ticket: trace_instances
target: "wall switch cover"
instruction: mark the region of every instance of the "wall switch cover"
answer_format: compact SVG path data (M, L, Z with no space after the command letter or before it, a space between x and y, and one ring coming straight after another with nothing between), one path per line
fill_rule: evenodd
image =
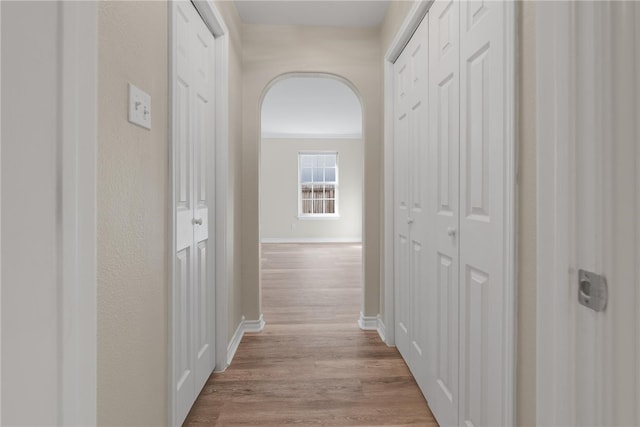
M129 82L129 105L128 118L129 122L138 125L147 129L151 129L151 96Z

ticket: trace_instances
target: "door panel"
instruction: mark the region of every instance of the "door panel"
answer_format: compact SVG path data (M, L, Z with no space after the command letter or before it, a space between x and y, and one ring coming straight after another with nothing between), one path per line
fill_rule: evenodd
M193 244L193 143L192 138L194 133L192 126L193 84L191 68L190 22L193 18L185 4L175 6L176 10L174 16L177 35L176 64L174 82L174 191L176 207L176 260L174 266L173 318L174 374L173 382L176 396L176 417L182 421L186 416L196 396L195 387L195 375L193 337L193 321L192 302L194 293L192 248Z
M210 268L213 256L209 239L209 212L213 191L212 187L214 144L214 39L191 3L187 2L172 2L175 33L174 38L173 124L174 148L174 192L176 223L176 255L173 297L173 338L175 401L173 424L181 424L215 366L213 341L214 315L213 273Z
M409 183L411 191L410 204L410 217L411 259L410 266L411 276L410 287L413 291L412 308L412 317L413 329L410 367L421 389L426 392L428 372L428 360L432 357L433 345L429 343L428 318L430 314L433 288L428 279L430 275L425 249L427 245L427 212L426 205L428 198L427 171L424 166L427 162L429 122L428 109L428 21L424 19L405 49L410 53L409 63L412 70L412 77L410 84L409 104L411 108L409 116L411 131L409 137L409 155L412 163L409 169Z
M215 366L213 348L214 293L210 285L214 272L208 272L208 266L214 264L208 261L212 256L209 241L209 218L210 202L209 194L213 192L208 187L214 185L212 172L208 166L214 164L214 111L213 107L214 93L214 39L203 21L198 16L193 25L194 69L193 77L195 93L194 98L194 127L196 134L194 138L195 149L194 166L194 198L195 202L194 223L194 245L197 249L197 256L194 268L197 280L196 285L197 293L194 302L194 319L196 332L195 353L196 390L201 390Z
M505 30L505 2L480 2L464 1L459 4L461 9L460 56L460 196L460 271L463 276L460 297L460 367L460 422L469 426L490 425L509 425L512 421L505 418L504 398L507 394L505 349L508 312L511 308L506 306L504 296L509 293L504 262L507 251L505 217L505 168L509 142L505 137L506 122L505 99L506 59Z
M394 111L394 157L396 174L395 183L395 257L396 263L395 274L396 328L395 332L397 348L404 357L408 359L411 354L410 350L412 321L412 290L409 285L410 261L409 210L410 203L409 196L409 176L408 172L409 164L409 136L410 130L408 100L408 85L411 78L406 58L402 55L394 65L395 106Z
M435 356L430 362L430 373L427 397L434 414L441 425L458 425L458 398L459 283L458 277L459 261L458 247L459 195L459 23L459 1L438 1L433 4L428 17L430 25L430 81L429 120L434 124L430 129L428 167L429 175L427 180L433 202L430 206L428 218L429 232L428 263L433 265L432 277L435 294L430 307L431 317L427 327L434 338Z
M424 325L428 322L429 308L428 304L429 298L424 247L426 235L426 211L425 204L427 200L426 175L424 166L427 154L428 121L428 25L425 20L418 28L394 65L395 81L395 139L396 196L396 295L396 344L421 388L426 385L427 369L427 350L434 347L428 344L428 331Z

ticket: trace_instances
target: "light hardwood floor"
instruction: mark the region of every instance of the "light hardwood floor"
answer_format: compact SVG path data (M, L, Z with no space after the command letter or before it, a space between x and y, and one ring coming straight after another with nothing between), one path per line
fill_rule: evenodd
M403 425L438 426L435 421L417 385L396 349L387 347L375 331L362 331L357 327L361 297L361 246L352 244L262 244L262 304L266 327L262 333L245 335L231 365L225 372L212 375L187 418L185 425L246 425L269 426L304 425L327 426L398 426Z

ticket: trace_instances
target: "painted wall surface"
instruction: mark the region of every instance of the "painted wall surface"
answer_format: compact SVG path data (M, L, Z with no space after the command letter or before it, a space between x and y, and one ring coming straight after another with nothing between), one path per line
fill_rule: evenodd
M229 57L229 153L227 189L230 202L227 207L227 266L229 274L229 304L228 339L231 339L242 319L243 314L242 293L242 224L241 220L242 204L241 190L242 178L242 94L243 90L242 39L242 32L241 21L233 2L221 0L215 2L229 31L230 36Z
M362 139L263 139L261 149L261 192L260 196L261 206L261 240L268 241L362 241ZM330 151L338 153L338 206L339 218L331 219L300 219L298 215L298 153L315 151Z
M98 227L98 425L163 425L167 424L168 380L168 232L168 125L167 121L168 73L168 6L166 2L130 1L102 1L99 6L98 163L97 179ZM132 82L151 95L152 129L147 130L127 122L127 82Z
M391 44L404 20L416 1L412 0L394 0L396 1L391 1L389 5L383 21L380 27L380 34L383 57Z
M58 373L60 344L58 338L61 331L59 324L58 264L61 260L58 231L59 207L57 195L59 116L60 97L58 91L59 65L59 5L53 2L3 2L2 6L2 59L2 166L2 213L2 261L2 329L0 334L2 342L2 417L0 425L57 425L60 416L58 397L62 380Z
M261 99L268 85L278 77L290 72L318 72L338 75L350 81L361 98L364 117L364 226L363 231L364 259L364 298L363 311L365 315L374 316L379 312L380 216L381 201L382 103L382 82L380 46L378 29L354 29L313 27L248 25L244 24L243 29L244 60L243 65L243 177L242 185L243 265L242 270L244 311L248 320L258 319L261 313L260 306L259 264L260 256L259 207L260 109Z
M517 372L517 425L522 426L536 425L536 322L537 298L536 285L537 281L536 268L537 234L536 197L537 190L536 183L536 35L537 28L536 19L535 2L522 1L520 5L519 30L519 87L519 166L518 177L519 181L518 196L518 266L518 320L517 339L518 343Z

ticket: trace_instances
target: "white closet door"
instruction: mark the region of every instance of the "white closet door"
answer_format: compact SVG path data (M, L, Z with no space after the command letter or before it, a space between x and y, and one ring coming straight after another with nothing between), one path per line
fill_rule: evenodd
M409 107L408 90L411 78L407 59L403 52L394 65L394 140L395 198L394 220L395 246L395 329L396 345L399 351L408 363L411 352L410 348L412 328L412 293L409 285L410 259L409 251L410 243L409 231L410 227L409 220L409 131L410 127L408 111Z
M195 283L193 308L195 332L194 338L196 365L196 391L201 390L215 366L213 349L214 289L209 285L213 282L214 272L209 270L213 264L209 262L215 245L209 243L209 214L213 191L213 171L211 166L214 162L214 90L215 86L214 75L214 37L198 15L194 20L194 60L193 64L194 68L193 128L195 132L193 140L194 144L194 276Z
M507 250L505 219L506 163L505 153L510 152L506 139L505 82L508 77L505 73L505 10L508 2L461 1L460 6L460 106L460 321L460 424L470 427L485 425L497 426L511 424L512 420L504 419L508 409L504 407L508 385L506 379L508 365L505 358L508 311L514 308L506 306L505 298L512 283L506 283L505 255Z
M428 26L426 19L419 27L394 65L396 90L395 109L395 154L397 175L396 180L396 296L396 342L399 349L420 385L426 384L427 361L427 330L425 326L427 319L427 291L424 253L426 233L426 206L427 194L425 165L427 153L428 123Z
M434 356L430 361L427 395L430 406L440 425L447 426L457 425L459 397L458 383L459 343L459 275L459 238L457 232L459 220L459 70L459 2L451 0L434 3L429 13L430 73L429 117L431 122L427 168L429 174L427 180L430 190L428 263L433 269L428 278L434 293L428 302L429 322L424 323L434 338Z
M214 64L213 37L190 2L172 2L175 35L174 46L175 63L173 87L174 177L174 194L176 214L176 251L172 305L173 319L173 381L175 397L174 424L181 424L214 367L213 350L213 290L211 285L213 274L208 268L209 247L208 212L212 189L209 189L214 139L213 112L213 76Z
M410 231L409 236L410 272L409 285L413 292L412 305L412 317L413 329L411 345L411 362L410 367L415 378L423 393L426 391L428 363L430 346L428 340L429 290L426 250L427 246L427 218L428 210L426 204L428 199L427 174L428 134L429 129L428 102L428 20L424 19L419 26L405 50L408 55L408 65L411 69L412 78L410 83L409 100L409 137L408 141L409 163L409 213Z

